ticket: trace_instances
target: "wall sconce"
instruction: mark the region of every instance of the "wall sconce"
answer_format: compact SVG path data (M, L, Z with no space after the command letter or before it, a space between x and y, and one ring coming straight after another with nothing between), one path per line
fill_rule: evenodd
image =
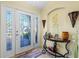
M45 28L45 26L46 20L42 20L43 28Z
M68 14L70 18L72 25L72 27L74 27L79 14L79 11L74 11L72 12L71 12Z

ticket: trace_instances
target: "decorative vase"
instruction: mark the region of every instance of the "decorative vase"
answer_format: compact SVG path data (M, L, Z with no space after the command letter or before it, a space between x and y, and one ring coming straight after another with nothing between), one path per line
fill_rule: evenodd
M62 32L62 38L65 42L66 41L69 39L69 33L67 32Z
M43 26L44 29L45 27L46 20L42 20Z

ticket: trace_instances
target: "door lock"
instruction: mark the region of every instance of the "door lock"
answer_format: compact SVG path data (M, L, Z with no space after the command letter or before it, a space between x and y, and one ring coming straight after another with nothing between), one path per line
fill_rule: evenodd
M16 32L16 36L18 36L19 35L17 30Z

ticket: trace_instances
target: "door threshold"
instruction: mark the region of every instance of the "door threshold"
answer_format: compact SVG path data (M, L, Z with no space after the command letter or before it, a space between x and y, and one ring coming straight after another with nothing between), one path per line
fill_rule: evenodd
M33 51L32 50L36 49L34 48L31 49L27 51L21 52L23 53L15 54L15 56L9 58L17 58L24 55L29 53Z

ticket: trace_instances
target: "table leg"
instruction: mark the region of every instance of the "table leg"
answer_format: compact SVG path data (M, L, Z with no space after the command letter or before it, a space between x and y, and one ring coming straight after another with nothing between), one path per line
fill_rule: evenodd
M57 47L56 49L57 45L57 42L54 42L54 47L55 57L56 59L56 53Z

